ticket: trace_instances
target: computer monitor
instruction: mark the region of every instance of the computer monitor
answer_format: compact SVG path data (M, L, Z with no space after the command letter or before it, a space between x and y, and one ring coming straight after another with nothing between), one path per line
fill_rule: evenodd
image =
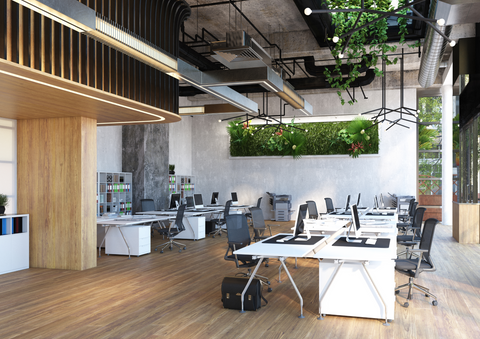
M373 205L374 209L378 209L379 205L378 207L378 200L376 194L374 197L374 204L373 202L374 206Z
M384 194L380 193L380 206L378 207L383 208L385 208L384 199L383 200L383 195Z
M170 203L169 207L170 209L174 209L178 208L179 205L180 207L180 195L179 193L175 193L171 195Z
M303 220L307 218L308 205L306 204L300 204L297 210L297 214L295 222L295 227L293 231L293 235L289 235L281 239L278 239L277 242L283 242L288 241L294 238L295 238L296 241L305 241L311 238L308 228L306 233L307 237L296 237L299 235L304 233L305 229L304 221Z
M219 192L214 192L212 193L211 204L216 205L218 204L218 200Z
M201 194L194 194L194 200L195 208L201 208L205 207L203 205L203 199Z
M186 199L187 204L187 208L191 208L195 207L194 199L195 198L191 196L187 196Z
M348 195L346 200L345 211L346 213L350 207L350 195Z
M232 204L238 204L238 202L237 193L235 192L231 192Z
M361 194L361 193L358 194L357 204L356 204L358 208L360 206Z
M359 243L363 240L359 239L350 239L350 234L352 229L353 229L355 238L357 238L360 236L361 232L359 231L360 227L360 223L357 206L354 204L350 206L352 211L352 215L351 224L347 233L346 240L348 242Z

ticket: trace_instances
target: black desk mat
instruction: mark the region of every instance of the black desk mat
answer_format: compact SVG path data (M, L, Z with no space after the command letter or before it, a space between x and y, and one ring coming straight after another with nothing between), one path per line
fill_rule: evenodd
M388 248L390 244L390 239L386 238L377 238L376 244L374 245L370 245L365 243L368 238L359 238L356 240L362 240L362 242L361 243L357 243L347 242L345 237L340 237L332 246L354 247L365 247L384 248ZM352 238L350 239L354 239L356 238Z
M375 213L366 213L367 216L385 216L385 215L389 216L393 216L394 214L395 213L377 212L379 213L373 212Z
M282 234L284 235L278 235L270 239L264 241L261 243L268 244L278 244L299 245L313 245L315 244L324 238L324 236L311 236L311 238L307 240L301 241L297 241L294 239L298 238L302 238L306 239L306 236L298 236L288 241L282 242L277 242L276 240L284 238L289 235Z

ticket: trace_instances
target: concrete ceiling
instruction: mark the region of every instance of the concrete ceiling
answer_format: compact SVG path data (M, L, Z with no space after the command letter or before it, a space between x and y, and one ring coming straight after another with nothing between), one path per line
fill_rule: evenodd
M333 64L333 59L328 48L319 46L293 0L271 0L265 1L255 0L235 1L236 5L266 38L273 44L277 44L282 50L282 58L314 56L317 65ZM185 24L185 32L192 36L202 36L202 27L219 40L226 39L226 31L244 30L263 47L268 47L268 43L238 12L228 1L220 0L185 0L192 8L192 14ZM475 24L455 25L450 38L455 39L474 36L475 32ZM420 63L420 59L418 55L419 48L409 49L406 45L402 46L406 51L415 53L405 57L405 70L418 70ZM198 44L189 45L208 59L209 47ZM266 49L274 59L279 57L278 50L274 48ZM387 72L399 72L399 65L388 67ZM215 40L209 33L204 33L204 37L207 42ZM448 47L443 60L448 60L452 49ZM294 77L305 77L305 74L298 70ZM413 81L406 87L417 87L418 84ZM222 3L216 5L197 7L214 3ZM190 41L186 36L185 41Z

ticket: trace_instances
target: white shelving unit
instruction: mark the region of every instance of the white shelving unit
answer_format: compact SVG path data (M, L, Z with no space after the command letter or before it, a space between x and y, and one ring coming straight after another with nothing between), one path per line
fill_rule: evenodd
M0 274L3 274L29 268L29 214L16 214L14 215L8 215L0 216Z
M169 194L179 193L182 200L189 196L193 196L195 191L195 176L177 175L173 175L169 174ZM169 199L170 202L170 196Z
M117 213L121 215L131 215L132 203L132 173L126 172L97 172L97 216L101 216L105 213Z

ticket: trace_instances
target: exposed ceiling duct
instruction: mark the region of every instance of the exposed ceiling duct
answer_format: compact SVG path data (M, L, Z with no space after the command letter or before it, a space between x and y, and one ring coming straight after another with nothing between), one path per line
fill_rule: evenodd
M435 24L448 38L452 28L451 26L456 24L475 23L480 16L480 2L477 0L432 0L431 2L429 18L440 19L444 19L444 25ZM446 47L447 41L430 27L428 27L426 34L419 72L418 80L420 85L425 88L430 87L435 81Z

